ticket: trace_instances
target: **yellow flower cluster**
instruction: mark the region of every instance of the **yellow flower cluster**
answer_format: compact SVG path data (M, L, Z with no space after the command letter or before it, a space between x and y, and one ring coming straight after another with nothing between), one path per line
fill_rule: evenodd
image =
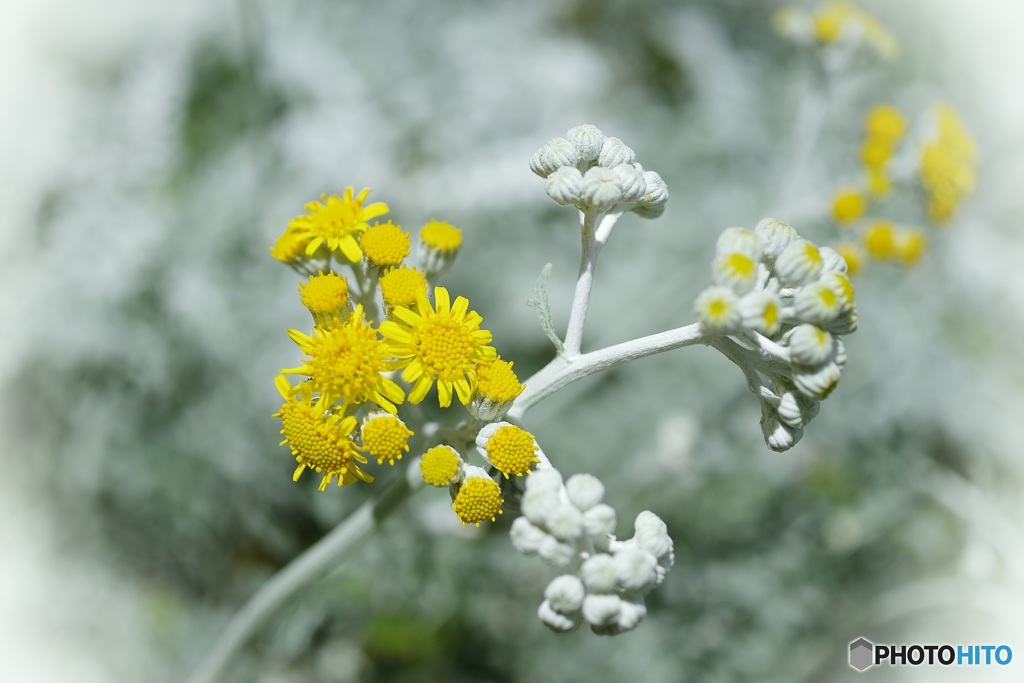
M859 272L871 261L887 262L909 267L919 262L927 248L927 235L923 229L879 217L869 217L870 204L884 206L893 187L887 166L906 136L908 126L903 114L891 104L879 104L870 109L864 120L865 135L861 150L861 159L866 172L865 188L845 187L834 193L831 208L833 222L856 233L856 238L842 241L834 247L846 261L850 275ZM926 197L920 218L940 224L949 218L962 199L974 190L976 151L970 136L951 107L941 104L935 111L936 135L921 147L920 174ZM911 202L919 201L917 194L911 196Z
M400 461L421 428L420 415L402 416L403 405L421 403L436 385L439 408L451 408L455 395L477 420L482 406L502 415L523 389L509 362L499 359L481 317L463 296L454 297L434 280L452 263L462 243L462 232L448 223L432 220L422 227L418 241L419 267L405 263L412 250L412 237L393 221L369 223L389 211L385 203L366 204L369 189L356 194L352 188L305 205L305 214L290 221L270 253L308 276L299 285L299 298L313 318L313 329L287 331L304 356L298 365L283 369L274 382L285 403L273 416L281 420L282 445L288 446L297 463L294 480L308 468L321 475L320 491L333 482L340 486L374 479L365 469L372 459L379 465ZM425 481L440 486L456 485L454 509L463 523L478 523L502 513L499 487L476 467L466 476L458 452L446 445L427 449L421 461ZM345 275L330 269L332 261L338 269L349 269Z
M920 165L921 181L928 198L928 213L934 223L944 223L952 216L962 199L972 193L975 189L977 152L972 138L961 122L954 109L948 105L940 104L935 109L937 134L921 150Z
M896 107L886 104L880 104L870 109L865 119L865 136L861 149L861 159L867 173L867 186L871 193L877 196L887 195L891 189L891 184L886 167L906 133L906 122L901 112Z
M823 3L811 12L796 6L783 7L773 18L776 30L781 34L802 42L813 41L820 46L826 46L842 42L866 44L885 59L892 59L899 54L899 44L895 37L873 16L849 2L833 0Z

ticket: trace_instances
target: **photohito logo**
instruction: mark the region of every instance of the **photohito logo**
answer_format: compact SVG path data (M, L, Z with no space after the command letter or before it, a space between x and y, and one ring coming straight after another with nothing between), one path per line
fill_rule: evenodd
M861 636L849 644L849 665L857 671L862 672L875 665L887 664L891 666L912 665L973 666L1008 665L1012 660L1012 649L1007 645L952 645L948 644L936 645L911 644L907 645L876 645Z

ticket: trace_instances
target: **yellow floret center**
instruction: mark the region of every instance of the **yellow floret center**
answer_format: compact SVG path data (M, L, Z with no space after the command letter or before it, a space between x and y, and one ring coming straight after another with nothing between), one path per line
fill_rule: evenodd
M430 485L440 487L447 486L457 475L460 464L459 458L449 447L441 445L429 449L422 457L420 463L421 474L425 482Z
M334 273L312 275L308 282L301 284L299 292L301 301L314 315L336 313L342 310L348 299L348 285L346 279Z
M927 240L923 231L919 229L911 229L902 234L896 246L897 256L904 265L914 265L919 261L925 250L927 244Z
M434 374L444 380L454 380L463 376L472 366L476 344L471 335L471 331L465 324L446 317L437 316L426 319L423 325L417 327L412 330L413 345L417 352L416 356L425 367L428 374Z
M818 297L823 305L830 309L835 307L838 302L838 296L833 290L827 287L820 287L818 290Z
M365 322L354 320L350 324L327 331L318 331L311 339L309 353L311 357L306 364L317 388L335 397L358 403L363 402L369 398L381 379L380 373L388 369L384 358L386 351L383 342L378 340L376 332Z
M754 276L756 269L756 264L751 258L741 253L732 253L727 256L724 264L726 272L745 279L748 279Z
M865 249L875 258L881 260L892 258L895 254L896 247L894 229L890 223L879 221L870 226L865 232L863 240Z
M862 270L864 259L864 252L858 245L847 242L836 245L835 249L843 258L847 266L847 272L850 276L854 276Z
M306 466L325 475L320 486L321 492L335 475L339 477L339 484L354 482L353 475L372 481L371 477L360 471L353 461L366 462L358 453L353 442L341 434L336 426L324 419L322 408L302 402L287 401L276 415L282 419L282 434L300 466L296 471L295 479Z
M829 43L833 42L839 37L842 25L841 19L832 14L823 14L814 17L813 25L815 37L819 43Z
M813 265L821 265L823 262L820 252L816 246L808 242L805 246L805 255L808 262Z
M498 484L492 479L480 477L470 477L461 485L452 505L453 509L463 525L472 524L479 526L480 522L487 520L495 521L497 515L503 513L501 508L503 501Z
M377 266L397 266L407 257L410 251L411 241L409 234L401 230L401 227L389 222L376 224L362 234L360 241L363 252L368 261Z
M779 311L778 307L774 301L769 301L765 307L762 316L762 320L766 328L771 329L775 328L779 321Z
M856 191L841 191L836 194L833 203L833 213L834 217L837 222L848 222L853 221L859 218L865 213L867 206L866 200L862 194Z
M404 451L409 451L408 440L414 433L397 417L380 415L369 420L362 426L362 437L364 449L381 464L386 460L392 466L396 460L401 460Z
M409 269L404 266L400 268L392 268L379 279L381 294L384 302L390 306L401 306L410 307L414 306L418 295L426 291L427 283L422 271L415 269Z
M722 298L716 298L707 303L707 313L709 318L714 321L718 321L725 317L732 311L728 301Z
M462 243L462 238L461 231L448 223L434 220L429 222L423 226L420 233L420 237L424 244L431 248L435 249L442 252L449 252L458 249Z
M480 395L497 403L505 403L513 400L521 394L523 387L512 368L513 363L499 359L493 361L479 363L476 368L477 382L477 391Z
M539 460L535 454L538 448L533 435L520 428L513 425L499 427L486 443L486 448L489 462L507 478L512 474L519 476L530 472L530 466Z
M312 203L307 207L311 226L321 236L331 238L339 238L365 229L362 201L347 196L343 199L334 194L325 198L322 204L318 203Z

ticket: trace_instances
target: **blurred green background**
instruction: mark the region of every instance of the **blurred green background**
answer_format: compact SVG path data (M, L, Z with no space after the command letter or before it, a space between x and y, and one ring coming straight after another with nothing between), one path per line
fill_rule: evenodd
M735 367L708 348L692 348L641 361L571 387L529 413L525 423L562 471L596 473L623 520L649 508L666 519L678 559L639 630L616 639L548 633L534 615L552 570L517 555L506 539L510 518L476 532L458 529L443 492L424 492L332 577L290 606L249 648L230 680L288 682L467 681L846 681L857 675L846 666L846 644L856 636L899 642L1000 642L1021 647L1020 451L1022 278L1020 267L1021 94L1011 77L1022 61L1006 27L1021 13L1013 4L867 3L903 43L903 56L892 64L864 58L839 78L798 210L778 197L797 104L811 74L808 54L772 32L774 2L577 0L528 3L185 2L173 7L104 0L85 7L52 1L1 9L4 43L0 232L2 421L0 675L5 680L176 681L186 676L246 596L372 493L370 486L316 493L314 478L291 484L293 462L278 444L273 375L299 358L284 330L309 326L296 296L298 278L266 252L287 221L318 194L368 186L407 230L435 217L463 228L465 245L445 284L469 297L524 378L553 353L526 301L543 264L553 262L551 296L557 325L565 323L579 252L575 213L551 203L526 163L538 145L579 123L592 122L636 149L640 163L665 177L673 199L657 221L624 217L602 257L585 344L593 348L690 322L719 230L774 215L821 244L836 240L834 230L807 211L855 173L863 113L876 102L893 102L913 116L940 100L957 106L982 151L978 190L914 270L875 268L857 281L861 321L842 383L795 450L777 455L762 445L758 406ZM962 670L907 673L953 679Z

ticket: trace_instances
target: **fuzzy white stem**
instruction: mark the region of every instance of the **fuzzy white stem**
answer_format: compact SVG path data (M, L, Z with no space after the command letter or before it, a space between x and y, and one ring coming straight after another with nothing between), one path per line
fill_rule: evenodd
M632 340L571 358L558 356L525 382L526 388L514 403L508 414L511 419L520 419L529 408L568 385L587 376L630 361L681 347L708 342L703 329L699 322L690 325Z
M286 603L303 589L328 575L339 563L372 534L388 516L417 490L422 487L422 480L415 471L414 476L397 477L380 495L365 503L319 541L296 558L264 584L234 616L225 630L190 679L188 683L213 683L219 680L235 656L257 630Z

